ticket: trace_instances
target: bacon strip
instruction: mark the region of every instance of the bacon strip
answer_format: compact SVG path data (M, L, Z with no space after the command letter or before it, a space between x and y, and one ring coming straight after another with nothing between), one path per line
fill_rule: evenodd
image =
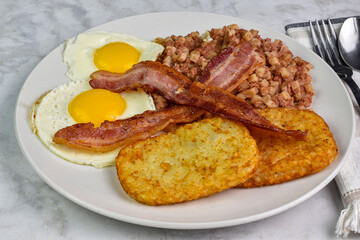
M94 88L102 88L110 90L114 92L121 92L125 90L132 90L140 88L151 93L156 93L171 101L181 105L186 105L201 108L217 115L233 120L239 121L252 126L274 132L291 136L297 139L304 139L306 134L297 130L285 130L276 126L260 115L255 109L242 99L235 96L227 91L214 86L206 86L199 82L191 82L187 77L173 69L157 62L145 61L135 65L129 70L123 74L119 74L102 71L95 72L91 76L90 85Z
M202 75L198 81L207 85L215 86L231 92L239 86L250 74L254 72L256 68L260 66L265 64L265 59L250 43L246 41L243 41L236 46L229 47L215 57L206 67Z
M175 106L159 111L148 111L128 119L112 121L106 121L97 128L96 129L92 123L79 123L59 130L54 136L53 141L58 144L64 144L70 147L82 149L97 152L107 152L129 144L136 141L148 138L160 131L164 129L172 123L183 123L192 122L200 118L206 111L193 107L175 105Z
M122 92L126 90L134 90L141 89L150 93L158 94L171 101L174 94L182 91L182 89L188 89L192 85L192 81L182 74L177 71L158 62L148 61L144 61L135 65L129 70L123 74L110 72L101 70L94 72L91 76L90 85L94 88L98 88L110 90L114 92Z

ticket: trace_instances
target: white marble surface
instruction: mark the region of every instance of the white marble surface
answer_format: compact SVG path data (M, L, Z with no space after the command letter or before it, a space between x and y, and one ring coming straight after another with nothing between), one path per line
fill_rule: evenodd
M171 1L161 0L116 1L54 0L45 1L17 0L10 1L0 0L0 6L0 167L0 239L205 239L336 239L334 229L342 205L334 182L303 203L287 211L272 217L252 223L220 229L186 231L182 230L167 230L134 225L115 220L96 214L73 203L56 192L40 179L25 159L16 141L13 119L16 99L19 91L27 76L42 58L66 39L91 27L113 20L142 13L172 11L192 11L211 12L240 17L272 28L284 33L283 26L290 23L312 19L360 15L360 2L356 0L339 1L335 0L273 1L241 1L175 0ZM359 239L360 235L351 234L348 239Z

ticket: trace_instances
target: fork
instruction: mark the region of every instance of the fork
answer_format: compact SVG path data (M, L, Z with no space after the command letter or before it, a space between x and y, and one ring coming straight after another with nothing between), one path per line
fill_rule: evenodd
M353 73L352 69L345 64L342 60L337 46L337 37L330 19L326 19L328 24L325 24L325 22L323 19L319 20L315 20L315 28L312 21L309 21L310 30L313 47L314 52L316 53L327 62L343 81L348 85L352 92L359 106L360 106L360 90L358 86L355 82L352 77ZM321 28L320 27L320 23L321 20Z

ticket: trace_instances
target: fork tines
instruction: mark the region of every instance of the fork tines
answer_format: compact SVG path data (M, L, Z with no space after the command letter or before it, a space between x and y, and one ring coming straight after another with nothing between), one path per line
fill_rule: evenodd
M341 65L342 61L339 54L337 46L337 38L332 24L330 19L327 19L326 22L323 19L319 20L314 20L315 28L312 21L309 21L310 30L314 51L322 58L332 66ZM321 24L321 29L320 27Z

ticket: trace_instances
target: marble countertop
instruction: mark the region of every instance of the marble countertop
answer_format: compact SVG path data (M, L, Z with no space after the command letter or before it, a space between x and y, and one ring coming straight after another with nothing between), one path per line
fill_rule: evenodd
M241 1L231 0L218 1L200 0L154 0L120 1L52 0L47 1L17 0L9 1L3 0L0 3L0 57L0 117L1 121L0 138L0 239L156 239L337 239L333 231L338 217L343 207L334 181L312 197L294 208L269 218L250 223L232 227L204 230L169 230L146 227L125 223L102 216L81 207L60 195L40 179L24 157L16 140L14 129L14 110L17 97L23 83L34 67L52 50L68 38L87 29L109 21L129 16L153 12L178 11L195 11L216 13L234 16L261 24L283 33L286 24L313 19L360 15L360 4L358 0L338 1L334 0L274 1L258 0ZM351 234L347 239L359 239L360 235Z

